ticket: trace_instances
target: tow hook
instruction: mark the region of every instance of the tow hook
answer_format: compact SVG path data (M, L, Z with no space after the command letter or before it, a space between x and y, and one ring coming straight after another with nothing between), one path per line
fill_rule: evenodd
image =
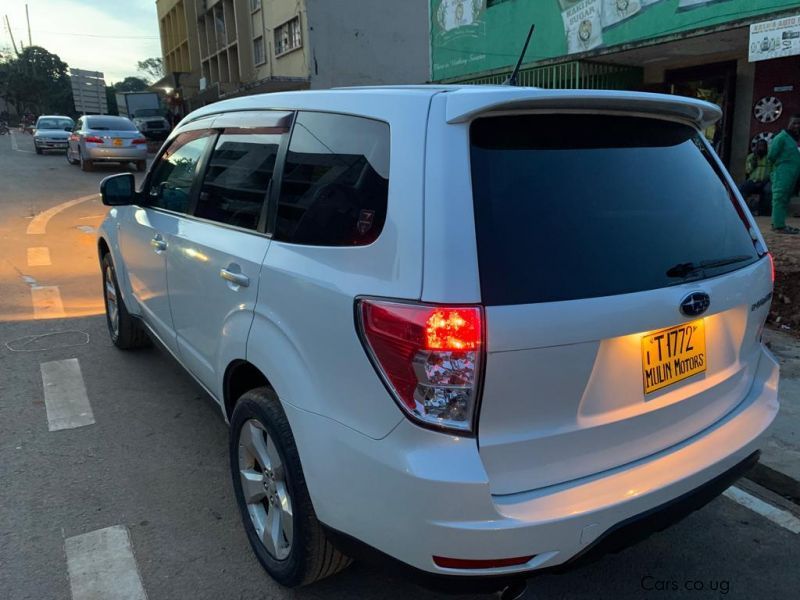
M525 580L512 582L497 594L500 600L519 600L526 593L527 587L527 582Z

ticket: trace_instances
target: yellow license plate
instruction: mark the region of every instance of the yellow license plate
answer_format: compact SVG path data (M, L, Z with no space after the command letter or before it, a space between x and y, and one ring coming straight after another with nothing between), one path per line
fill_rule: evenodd
M123 144L123 140L119 138L115 138L113 141L113 145L116 146L122 146Z
M645 395L653 392L705 371L707 362L705 340L704 319L695 321L643 336L641 343L643 383Z

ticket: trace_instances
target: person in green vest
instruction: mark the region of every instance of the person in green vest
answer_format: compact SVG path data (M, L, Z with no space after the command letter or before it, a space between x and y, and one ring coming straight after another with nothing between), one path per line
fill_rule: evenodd
M754 215L771 215L771 188L770 179L771 165L767 159L768 149L767 140L761 139L755 145L753 152L747 156L745 166L745 180L739 187L740 192ZM757 198L757 203L752 207L749 201L753 197Z
M774 137L770 144L767 158L772 164L771 178L772 192L772 230L777 233L788 234L800 234L800 229L789 226L785 222L791 197L794 193L800 174L800 149L798 149L798 140L800 140L800 115L792 115L787 128Z

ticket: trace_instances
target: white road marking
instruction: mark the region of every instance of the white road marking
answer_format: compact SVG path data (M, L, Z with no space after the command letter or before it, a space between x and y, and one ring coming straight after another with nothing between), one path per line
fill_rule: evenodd
M97 231L96 230L95 228L87 225L82 225L77 227L77 229L87 234L93 234Z
M796 534L800 533L800 520L789 512L778 508L752 495L737 487L733 486L726 490L723 495L730 499L763 516L773 522Z
M11 139L11 144L12 150L25 153L35 153L32 151L26 150L18 148L18 144L16 138L12 130L9 132Z
M64 360L42 363L40 367L43 384L49 431L55 431L80 427L93 424L95 421L86 391L78 359L72 358Z
M103 214L97 214L95 215L90 215L82 217L79 217L78 221L79 220L98 219L103 218L107 215Z
M58 286L43 286L33 285L31 288L32 302L35 319L63 318L66 316L63 305Z
M31 247L27 249L27 264L29 267L34 266L48 266L52 264L48 247Z
M144 589L133 552L128 530L125 526L117 525L65 539L65 547L70 584L73 600L148 600Z
M27 225L26 233L32 235L41 234L45 234L47 225L50 219L57 214L71 207L95 198L100 194L93 194L81 197L61 203L36 215L31 222Z

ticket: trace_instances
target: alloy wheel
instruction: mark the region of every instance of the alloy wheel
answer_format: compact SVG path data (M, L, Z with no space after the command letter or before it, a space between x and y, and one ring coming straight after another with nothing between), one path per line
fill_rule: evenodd
M289 555L292 547L294 522L292 502L286 480L286 471L274 440L268 433L263 424L254 419L249 419L242 427L239 440L238 455L239 472L243 495L251 522L259 539L269 554L277 560L285 560Z

